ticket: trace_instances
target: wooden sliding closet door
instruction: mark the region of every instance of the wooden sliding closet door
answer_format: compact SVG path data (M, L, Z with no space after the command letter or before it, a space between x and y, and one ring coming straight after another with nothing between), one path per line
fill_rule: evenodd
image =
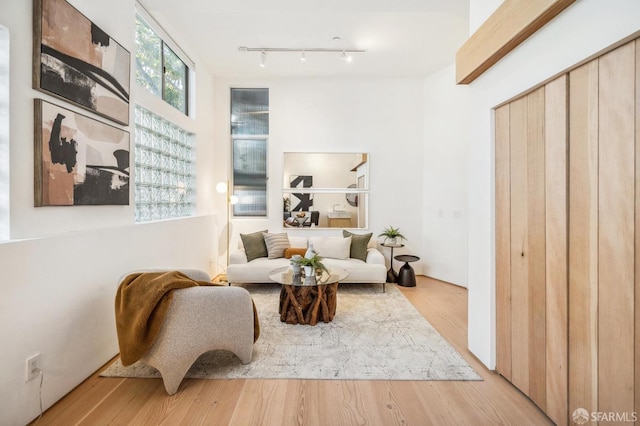
M534 91L496 109L496 289L497 371L526 394L557 424L572 423L571 414L580 407L607 424L632 423L640 410L640 42L639 38L577 68Z
M635 43L631 42L571 72L570 107L571 114L570 145L571 149L570 200L570 409L583 408L590 412L634 413L636 380L635 367L636 347L635 332L637 264L636 235L637 200L636 195L636 128L636 58Z
M496 221L497 343L497 370L542 408L559 424L565 424L567 417L567 223L567 141L566 128L567 78L562 77L496 110Z
M545 181L546 195L546 301L545 307L546 347L546 414L559 425L565 424L568 416L568 279L568 150L567 142L568 138L567 130L568 77L564 75L545 85L545 153L546 175Z
M598 363L597 332L598 254L598 71L598 63L596 59L570 73L570 121L570 153L569 198L570 217L569 226L569 313L570 320L569 343L569 406L573 411L577 408L597 408L597 379Z

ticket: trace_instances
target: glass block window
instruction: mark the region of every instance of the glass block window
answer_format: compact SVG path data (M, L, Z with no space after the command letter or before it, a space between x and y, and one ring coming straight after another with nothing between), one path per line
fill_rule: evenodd
M195 214L195 153L193 145L193 134L187 132L172 123L141 107L135 106L135 222L141 222L189 216Z

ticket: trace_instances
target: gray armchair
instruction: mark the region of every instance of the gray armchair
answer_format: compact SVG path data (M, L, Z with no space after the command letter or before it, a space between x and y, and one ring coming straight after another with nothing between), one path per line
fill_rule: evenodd
M254 315L252 298L246 289L239 287L217 286L200 286L174 290L173 298L156 340L140 361L157 369L161 374L167 394L175 394L186 373L199 356L211 350L226 350L235 354L243 364L251 363L254 339ZM209 276L201 270L180 270L194 280L210 281Z

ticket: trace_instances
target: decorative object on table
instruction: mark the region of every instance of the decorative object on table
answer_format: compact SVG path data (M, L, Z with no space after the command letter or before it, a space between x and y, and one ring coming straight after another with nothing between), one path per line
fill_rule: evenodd
M304 257L306 258L310 258L314 257L317 253L315 250L312 242L308 242L308 247L305 253Z
M393 268L393 263L394 257L393 252L394 248L399 248L404 247L404 244L392 244L382 243L381 245L385 247L387 247L391 249L390 260L390 266L388 271L387 272L387 276L386 281L392 283L396 283L398 278L398 275Z
M291 211L295 212L300 211L309 211L313 205L313 194L309 193L291 193L290 197L291 199ZM290 184L290 188L311 188L313 184L313 177L308 175L291 175L289 180Z
M413 269L409 264L409 262L415 262L421 259L417 256L411 255L399 255L395 256L396 261L397 260L405 263L400 269L398 274L396 283L401 286L408 287L416 287L416 282L415 273Z
M295 214L294 218L298 226L302 227L304 224L308 219L308 218L305 212L300 211Z
M288 212L290 211L291 201L289 194L285 194L283 197L283 210L284 212Z
M35 105L34 163L35 169L35 206L109 205L129 205L129 133L123 130L36 98Z
M403 234L399 233L399 228L394 228L393 226L389 226L383 230L384 231L377 236L382 237L383 235L386 239L382 242L388 246L397 245L398 243L398 239L406 239Z
M298 254L296 254L291 257L291 261L290 263L294 274L296 275L300 275L301 273L301 267L300 263L299 263L302 258L302 256Z
M311 257L303 257L298 259L296 263L300 266L304 268L305 276L308 277L314 276L322 274L323 271L329 273L328 269L326 267L322 262L322 257L316 254Z
M35 0L34 5L34 21L33 88L58 97L121 124L129 125L130 67L130 53L96 25L65 0Z

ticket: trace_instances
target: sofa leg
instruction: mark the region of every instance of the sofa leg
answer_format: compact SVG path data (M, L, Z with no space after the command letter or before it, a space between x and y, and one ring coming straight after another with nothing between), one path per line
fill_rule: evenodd
M386 293L386 283L387 282L383 283L383 293Z

